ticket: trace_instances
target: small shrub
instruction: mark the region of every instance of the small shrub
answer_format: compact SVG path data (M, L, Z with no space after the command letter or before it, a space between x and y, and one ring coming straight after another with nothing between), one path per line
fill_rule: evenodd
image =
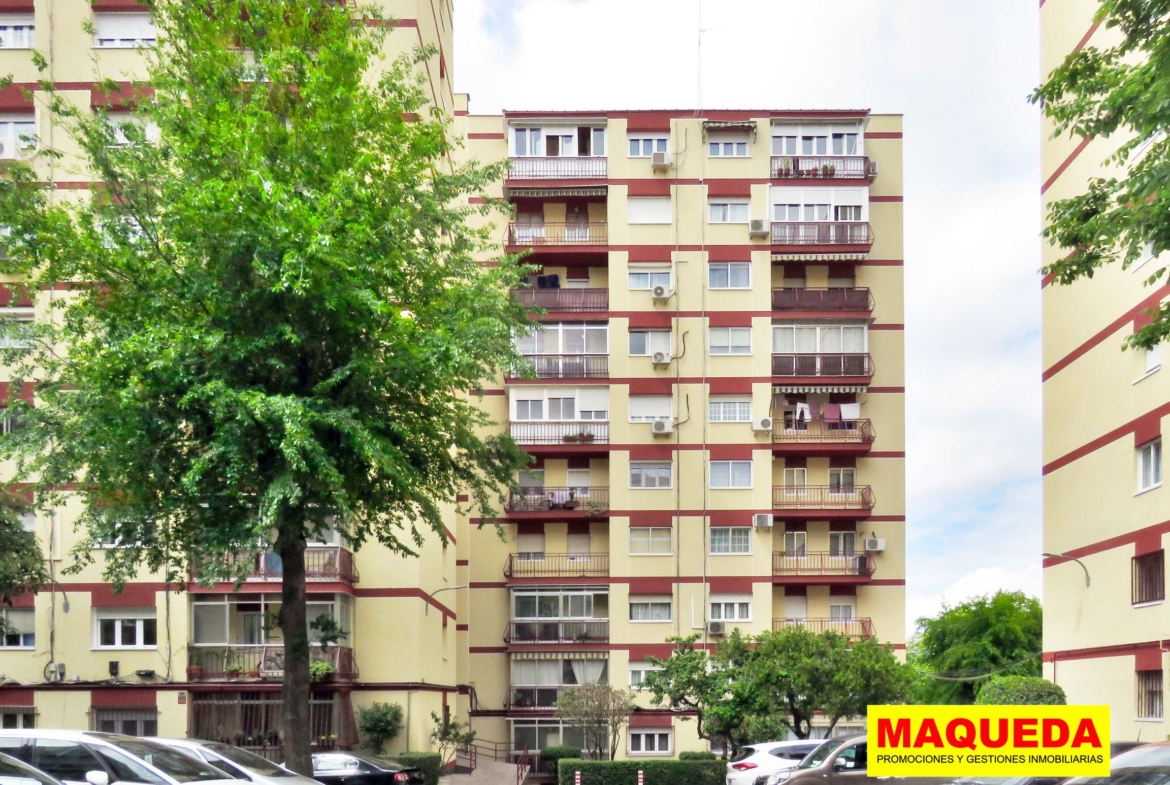
M1067 701L1064 691L1059 685L1039 677L1015 676L1004 676L991 679L980 688L975 701L976 705L1065 705Z
M386 742L397 736L403 727L403 710L400 705L376 702L369 706L359 708L357 714L357 723L359 732L365 737L365 746L375 754L380 754Z
M713 761L718 759L714 753L707 751L684 751L679 753L678 758L681 761Z
M389 757L389 759L405 766L417 767L424 772L426 779L425 785L437 785L441 774L442 766L441 754L432 752L420 753L401 753Z
M574 759L563 759L559 762L558 773L559 785L573 785L575 772L581 771L581 785L628 785L637 781L637 773L640 769L644 775L644 785L725 785L726 765L719 760L663 760L601 761Z
M545 761L557 761L567 758L581 758L581 748L569 746L551 746L540 750L541 759Z
M310 674L310 682L316 684L331 680L336 673L336 669L330 662L314 660L310 662L309 670Z

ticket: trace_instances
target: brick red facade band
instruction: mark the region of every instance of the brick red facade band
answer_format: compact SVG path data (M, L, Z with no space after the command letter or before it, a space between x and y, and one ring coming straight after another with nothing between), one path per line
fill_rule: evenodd
M1163 285L1136 305L1127 311L1055 363L1042 373L1042 381L1047 381L1076 360L1103 342L1112 335L1134 321L1144 316L1144 312L1157 307L1163 298L1170 294L1170 285Z
M1170 532L1170 520L1122 534L1086 545L1064 551L1067 556L1073 558L1080 558L1131 545L1135 547L1135 555L1140 555L1136 551L1141 550L1147 551L1158 549L1152 545L1156 542L1160 545L1160 539L1165 533ZM1042 565L1046 568L1067 563L1068 559L1052 558L1044 558Z
M1170 413L1170 401L1160 406L1127 423L1112 430L1080 447L1075 449L1044 466L1042 474L1046 475L1059 469L1119 439L1132 434L1148 434L1152 423L1156 422ZM1155 433L1148 438L1155 438L1159 434Z

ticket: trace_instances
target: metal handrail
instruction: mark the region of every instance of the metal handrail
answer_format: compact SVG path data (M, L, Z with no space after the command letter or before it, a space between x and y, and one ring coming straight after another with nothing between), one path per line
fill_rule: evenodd
M553 157L515 156L509 160L509 178L525 180L532 179L544 179L605 178L607 174L607 157Z
M822 419L808 421L796 421L782 417L774 418L775 425L772 440L774 444L802 443L869 444L875 441L876 436L872 421L868 419L852 420L842 420L830 423Z
M523 360L534 372L537 378L609 378L609 356L605 354L537 354L535 355L523 355ZM519 378L522 374L522 368L513 369L512 378Z
M284 644L201 644L193 643L188 646L188 673L190 681L217 680L228 678L276 679L283 677L284 665ZM334 666L337 678L354 679L358 674L353 648L347 646L311 644L310 657L313 661L324 661Z
M871 311L875 305L869 288L802 288L775 288L772 293L772 310L859 311Z
M533 620L513 620L508 623L504 638L505 642L511 644L533 644L556 643L560 644L579 643L601 643L609 641L609 619L535 619Z
M774 552L772 570L774 576L792 575L797 576L815 576L868 577L873 575L876 569L876 564L872 554L866 553L839 554L831 552L812 551L794 553Z
M512 297L521 305L556 312L606 312L609 306L609 290L601 288L575 288L537 289L512 289Z
M772 358L772 375L783 377L869 377L874 375L875 370L872 356L867 353L773 353Z
M609 554L574 554L526 553L524 554L509 554L504 570L505 578L572 577L579 578L592 577L607 577L609 573Z
M838 486L805 485L801 486L773 486L773 508L778 510L793 509L836 510L871 510L875 505L875 498L871 486L864 485Z
M508 512L547 512L560 511L597 514L607 512L609 508L609 487L555 487L543 486L535 487L521 488L510 493L506 508Z
M817 222L772 222L772 245L870 245L873 241L873 234L869 223L858 221L829 221Z
M511 437L520 445L576 445L609 444L609 423L604 421L566 421L558 422L536 421L512 422L509 427Z
M571 245L592 246L608 244L608 223L559 223L521 224L513 222L509 224L508 244L516 246L532 246L549 245L556 246Z
M789 627L802 627L818 633L829 631L835 632L850 638L873 638L875 634L871 617L845 619L817 618L789 618L773 619L773 629L778 630Z
M772 179L807 179L811 178L830 179L874 179L878 171L867 156L821 155L774 155L771 159Z

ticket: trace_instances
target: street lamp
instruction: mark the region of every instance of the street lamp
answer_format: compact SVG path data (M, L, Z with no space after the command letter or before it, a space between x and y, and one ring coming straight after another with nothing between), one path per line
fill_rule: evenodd
M461 586L446 587L438 589L427 595L428 600L432 599L437 594L445 591L449 591L467 588L467 585L459 585ZM429 611L430 603L424 603L424 615L429 615Z
M1087 589L1090 585L1090 577L1086 566L1079 559L1063 554L1056 554L1045 552L1040 555L1046 557L1055 558L1075 562L1083 568L1085 575L1085 585Z

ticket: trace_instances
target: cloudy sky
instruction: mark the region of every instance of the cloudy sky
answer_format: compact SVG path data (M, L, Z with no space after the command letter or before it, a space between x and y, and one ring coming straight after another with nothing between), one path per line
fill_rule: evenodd
M456 0L455 87L470 94L473 113L519 110L694 108L699 103L698 39L703 29L702 104L704 108L863 108L905 115L905 222L908 466L908 620L936 612L941 605L1002 587L1040 593L1040 561L1039 160L1038 112L1024 100L1038 79L1038 4L1016 0L841 0L832 3L786 0Z

